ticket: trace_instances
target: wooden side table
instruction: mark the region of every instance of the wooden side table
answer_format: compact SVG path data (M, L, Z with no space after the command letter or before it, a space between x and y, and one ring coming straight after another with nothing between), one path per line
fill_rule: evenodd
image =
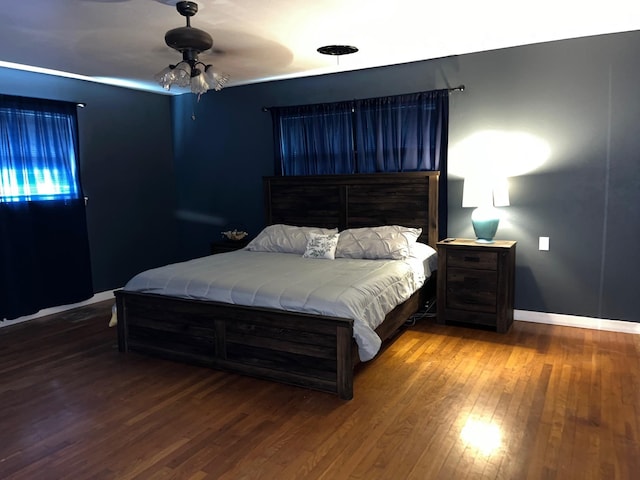
M507 332L513 323L514 286L516 241L497 241L489 244L477 243L472 239L456 239L438 242L438 274L437 319L438 323L460 323L490 327L501 333Z
M247 246L250 240L245 239L236 241L232 240L226 240L214 241L210 243L210 248L211 254L225 253L238 250L243 248Z

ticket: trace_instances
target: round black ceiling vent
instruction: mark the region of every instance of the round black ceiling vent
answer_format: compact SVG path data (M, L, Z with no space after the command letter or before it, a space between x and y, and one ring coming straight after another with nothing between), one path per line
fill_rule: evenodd
M353 46L345 45L327 45L317 49L318 52L325 55L331 55L338 56L352 54L358 52L358 48Z

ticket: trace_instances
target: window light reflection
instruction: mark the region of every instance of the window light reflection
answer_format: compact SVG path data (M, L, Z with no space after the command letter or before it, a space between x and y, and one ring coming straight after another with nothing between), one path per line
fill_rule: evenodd
M485 456L489 456L501 447L502 441L502 433L500 429L496 424L475 419L469 418L466 423L461 432L461 438L464 443L479 450Z

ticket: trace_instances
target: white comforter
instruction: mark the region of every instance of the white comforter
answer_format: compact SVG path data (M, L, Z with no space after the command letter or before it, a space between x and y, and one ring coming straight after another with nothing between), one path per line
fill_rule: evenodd
M360 358L364 361L372 359L380 349L381 341L374 330L394 307L409 298L431 274L434 259L380 260L346 259L324 260L304 258L296 254L245 251L239 250L157 268L138 274L125 285L124 290L158 294L192 299L209 300L239 305L263 307L354 319L354 337L358 346Z

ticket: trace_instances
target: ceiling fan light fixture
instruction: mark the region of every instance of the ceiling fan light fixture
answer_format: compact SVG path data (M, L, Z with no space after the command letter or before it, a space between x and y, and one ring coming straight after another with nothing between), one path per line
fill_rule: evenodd
M186 87L190 85L192 69L189 64L185 62L181 62L176 65L170 65L155 75L155 80L166 90L170 90L171 86Z
M206 65L204 72L204 76L211 89L218 91L220 91L229 79L228 75L220 73L214 71L211 65Z
M174 74L173 76L175 84L180 87L185 87L189 86L190 80L193 75L193 71L192 67L188 64L184 62L181 62L172 70Z
M155 73L154 78L165 90L169 90L172 83L173 83L171 79L172 73L172 67L176 66L168 66L156 74Z
M204 75L198 70L198 72L195 76L191 77L190 85L192 93L200 95L200 94L204 93L209 90L209 86L206 80Z
M210 65L206 65L197 59L199 54L213 47L213 41L210 35L204 31L190 26L190 18L197 13L198 7L195 2L181 1L176 4L177 11L186 18L186 26L172 29L165 33L165 43L170 47L182 53L182 61L175 65L170 65L158 73L154 77L165 90L170 90L171 86L190 87L192 93L200 95L211 89L219 91L228 80L228 75L215 73Z

